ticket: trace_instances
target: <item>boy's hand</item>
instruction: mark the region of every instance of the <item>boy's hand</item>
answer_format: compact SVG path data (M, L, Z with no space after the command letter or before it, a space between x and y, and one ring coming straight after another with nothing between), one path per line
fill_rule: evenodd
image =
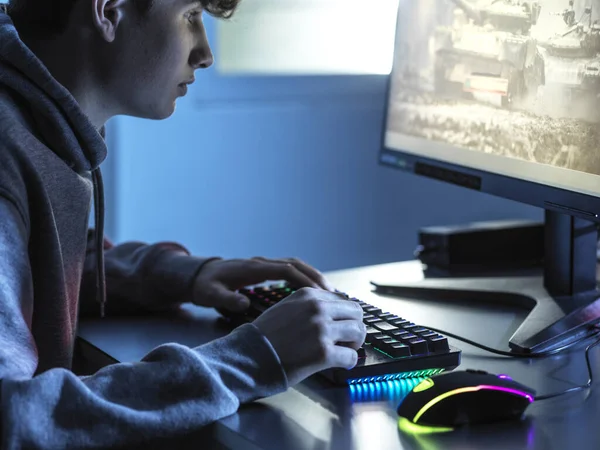
M306 288L295 292L260 315L253 323L270 342L277 353L288 378L289 385L293 386L316 372L331 368L343 368L350 369L356 365L358 358L356 350L365 342L366 328L363 322L363 311L358 303L344 300L341 294Z
M319 271L299 260L294 258L286 259L269 259L260 257L249 259L216 260L209 262L203 267L195 280L192 301L195 305L227 309L234 312L244 311L249 305L249 301L244 295L233 292L246 286L262 283L271 280L285 280L298 289L305 287L334 291Z

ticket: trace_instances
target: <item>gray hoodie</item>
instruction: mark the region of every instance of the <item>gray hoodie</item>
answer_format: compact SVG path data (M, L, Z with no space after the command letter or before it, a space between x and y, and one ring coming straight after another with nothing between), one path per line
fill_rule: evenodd
M165 242L152 245L134 242L113 246L103 237L103 210L102 181L99 166L107 154L102 132L95 129L69 92L53 78L38 58L23 44L9 16L0 4L0 428L2 449L31 448L74 448L126 446L149 440L187 433L235 412L239 404L286 390L287 380L277 355L267 339L252 324L244 325L225 337L194 349L176 344L161 345L137 363L112 365L91 376L78 377L70 370L78 318L83 314L100 314L106 297L106 314L153 311L176 306L189 297L194 277L207 260L190 256L181 245ZM95 210L95 234L87 231L93 193Z

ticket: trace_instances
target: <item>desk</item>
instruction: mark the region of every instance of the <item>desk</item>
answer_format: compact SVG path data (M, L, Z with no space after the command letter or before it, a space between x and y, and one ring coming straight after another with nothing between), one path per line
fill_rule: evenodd
M225 448L261 449L362 450L409 449L413 450L494 449L579 450L600 449L600 395L597 382L594 389L532 404L527 410L524 421L482 426L443 434L412 437L398 431L395 407L398 399L379 398L375 401L351 401L348 388L328 385L317 375L284 393L243 406L237 413L214 424L210 430L211 436ZM496 348L507 349L508 339L526 315L527 311L495 306L473 306L457 303L448 304L410 300L379 296L372 292L368 281L415 281L423 277L418 262L406 262L365 267L328 273L327 277L337 288L386 310L416 322L452 332ZM187 305L170 316L96 319L81 321L79 336L117 361L126 362L137 361L160 343L175 342L194 347L228 333L214 310ZM587 381L583 345L568 353L539 360L513 359L494 356L452 339L450 344L463 350L461 369L473 368L511 375L516 380L536 389L539 394L553 393ZM596 349L591 352L592 368L600 379L600 364ZM196 440L195 448L207 448Z

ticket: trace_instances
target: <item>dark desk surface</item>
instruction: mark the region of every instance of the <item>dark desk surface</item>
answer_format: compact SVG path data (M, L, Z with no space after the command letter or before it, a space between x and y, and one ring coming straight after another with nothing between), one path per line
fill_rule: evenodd
M484 426L442 434L414 437L401 433L398 429L395 408L403 392L385 396L374 391L372 400L351 398L348 388L331 387L316 376L285 393L244 406L235 414L220 421L213 427L212 436L227 448L296 449L378 449L417 449L421 450L448 449L537 449L541 450L600 449L600 396L597 388L590 390L532 404L528 409L524 421ZM413 281L422 278L420 266L413 262L373 266L327 273L328 278L338 289L418 323L425 324L464 336L493 347L507 349L508 339L527 312L504 307L476 306L456 303L447 304L383 297L371 292L369 281ZM80 336L121 362L137 361L157 345L167 342L196 346L227 333L215 311L186 305L180 312L168 317L116 318L82 321L80 328ZM557 392L588 381L582 347L562 355L538 360L514 359L494 356L452 339L450 344L463 349L461 369L476 368L510 375L517 380L536 389L539 394ZM592 367L600 379L600 369L596 349L591 352Z

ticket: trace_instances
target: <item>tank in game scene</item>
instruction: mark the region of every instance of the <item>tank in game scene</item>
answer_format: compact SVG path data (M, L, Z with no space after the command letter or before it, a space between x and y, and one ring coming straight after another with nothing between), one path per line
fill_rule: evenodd
M545 164L600 175L600 0L399 0L400 4L387 124L388 132L397 134L397 138L419 138L449 146Z
M475 93L487 93L500 95L502 107L512 107L524 101L530 94L536 95L539 87L544 84L544 61L537 45L536 39L531 36L531 29L536 24L542 8L537 1L510 0L486 0L473 3L463 0L441 0L453 2L456 7L453 12L453 18L451 26L441 26L436 29L434 37L435 57L435 89L437 94L470 97Z
M563 19L563 29L559 30L540 42L547 68L548 91L554 93L554 101L565 103L579 103L587 115L592 115L598 112L598 102L600 94L600 23L598 19L594 19L593 5L585 6L579 15L575 10L575 1L569 0L569 7L562 11L553 13Z

